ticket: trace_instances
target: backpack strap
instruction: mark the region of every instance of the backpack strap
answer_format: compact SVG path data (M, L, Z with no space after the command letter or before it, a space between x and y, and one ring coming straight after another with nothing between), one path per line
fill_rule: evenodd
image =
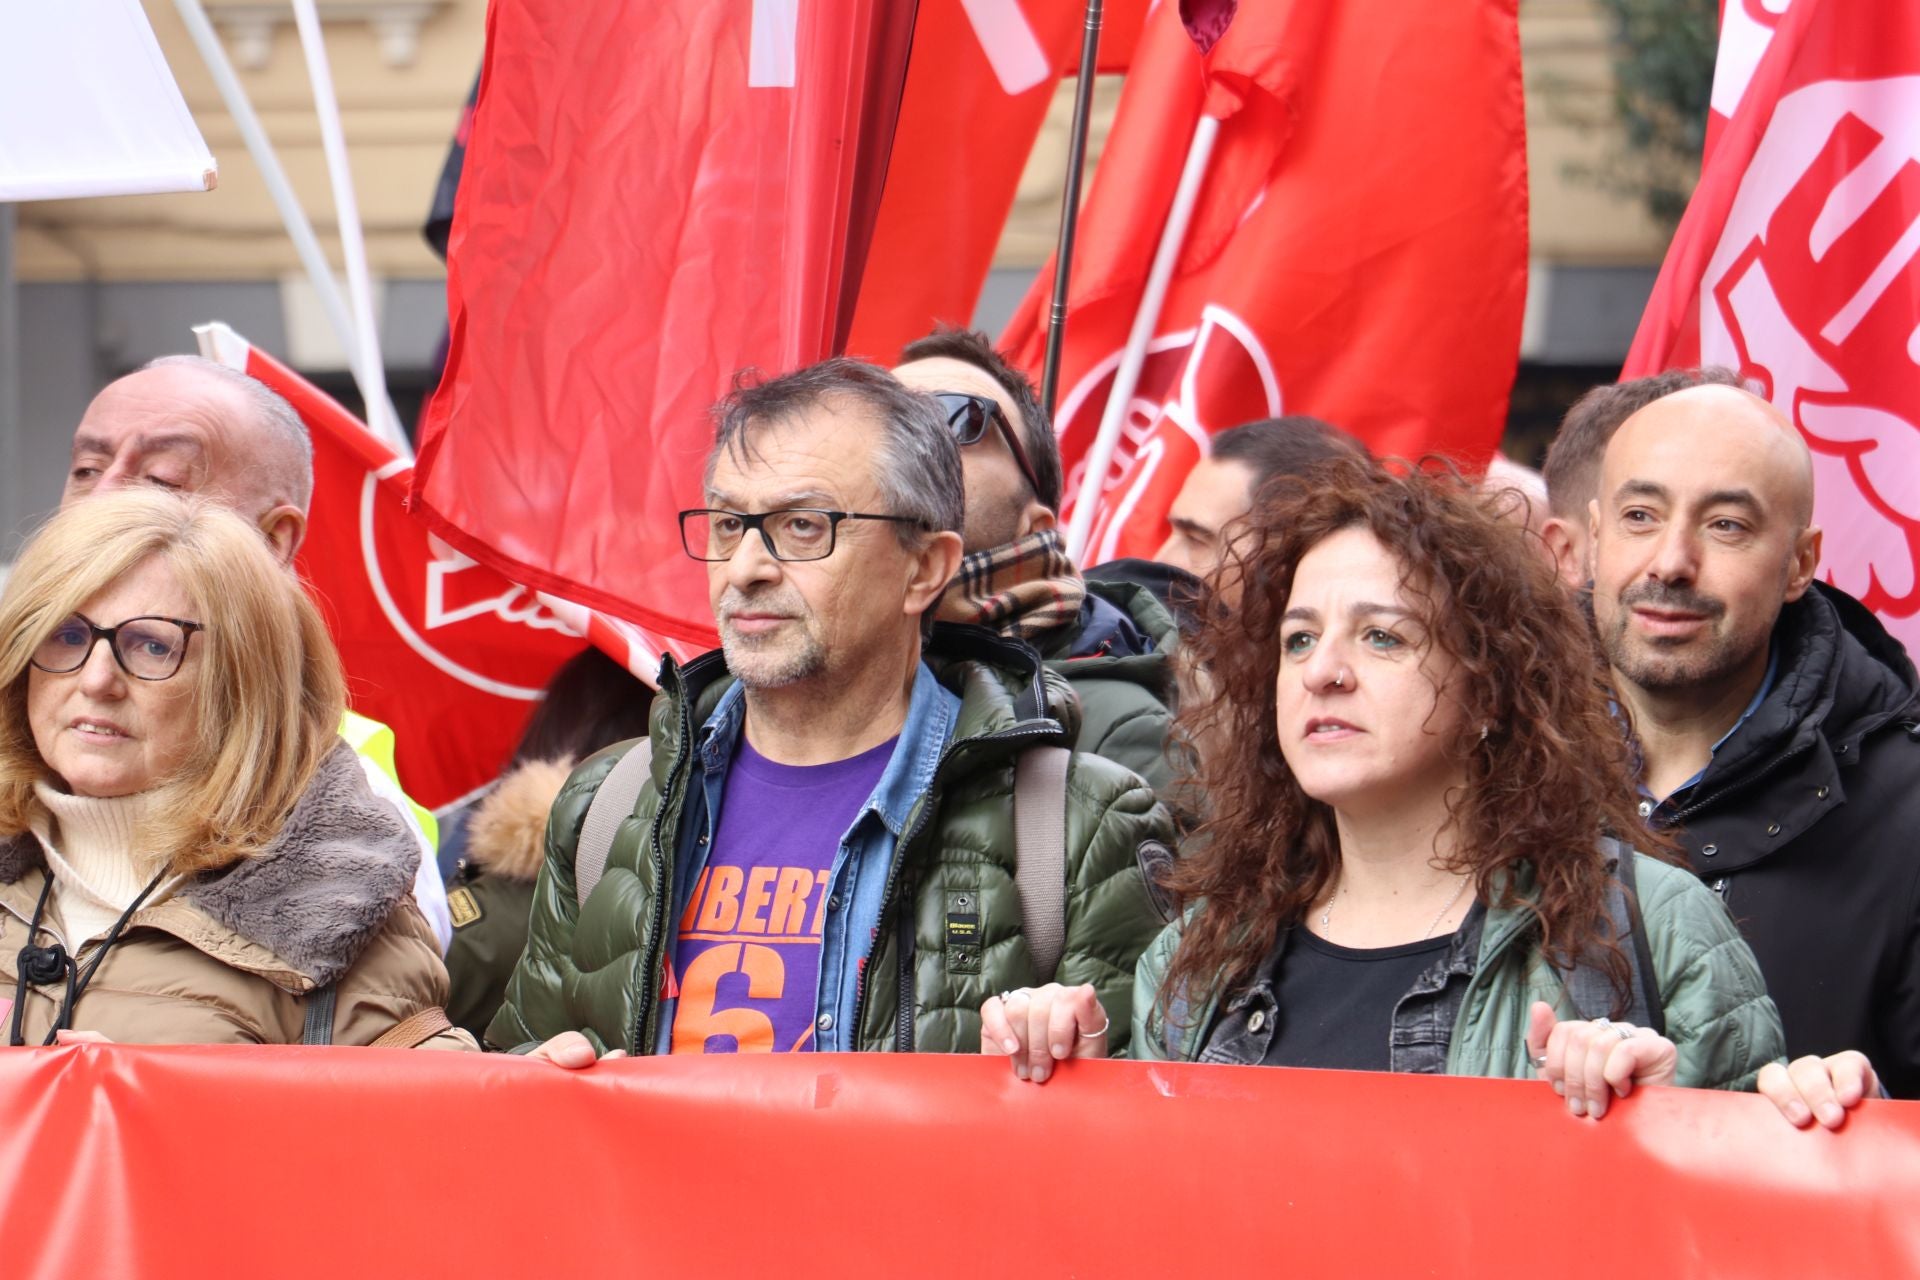
M1032 958L1036 985L1053 981L1064 949L1066 928L1066 781L1071 752L1063 746L1038 746L1025 751L1016 763L1014 801L1016 867L1015 880L1021 903L1023 930Z
M332 1043L338 989L330 982L307 993L304 1000L305 1012L305 1022L302 1045L328 1045Z
M575 857L576 901L582 908L604 872L615 834L621 822L632 814L651 770L652 753L650 738L639 738L604 777L591 802L576 844Z
M1639 899L1635 866L1636 855L1631 847L1622 844L1609 897L1610 912L1615 911L1615 895L1624 900L1627 952L1633 975L1637 1003L1628 1020L1650 1028L1657 1035L1667 1035L1663 1001L1659 990ZM1616 914L1614 918L1617 922L1622 918Z
M1622 842L1609 839L1603 843L1614 858L1607 891L1607 908L1615 939L1620 943L1629 967L1629 989L1626 1009L1619 1016L1620 1020L1651 1029L1657 1035L1666 1035L1666 1024L1638 898L1633 849ZM1617 993L1606 969L1583 958L1566 976L1566 989L1575 1007L1586 1017L1611 1017L1617 1006Z
M369 1047L384 1048L414 1048L437 1035L450 1029L452 1025L443 1008L433 1006L422 1009L392 1026L373 1041Z

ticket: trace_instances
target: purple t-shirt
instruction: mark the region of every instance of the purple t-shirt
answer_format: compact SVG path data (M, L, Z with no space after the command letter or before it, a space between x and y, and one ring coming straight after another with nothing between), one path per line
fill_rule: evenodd
M818 766L785 766L756 753L743 734L726 780L709 856L679 924L672 966L678 993L671 1045L672 1053L796 1051L812 1047L824 919L830 878L841 838L872 793L894 750L897 738L846 760Z

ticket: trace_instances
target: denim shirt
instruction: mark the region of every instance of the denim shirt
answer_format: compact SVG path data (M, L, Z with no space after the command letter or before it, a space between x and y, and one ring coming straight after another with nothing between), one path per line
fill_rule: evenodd
M1477 966L1486 909L1477 902L1462 922L1447 950L1423 973L1395 1006L1390 1026L1389 1069L1395 1073L1444 1074L1454 1027ZM1231 1065L1261 1065L1277 1032L1282 1012L1274 995L1287 939L1284 933L1256 973L1256 982L1224 1003L1197 1061Z
M813 1050L821 1052L849 1051L856 1044L856 1013L864 968L879 926L887 883L908 816L931 786L936 768L957 724L962 699L943 687L923 661L916 673L905 720L894 751L872 793L841 838L831 869L818 982ZM711 848L713 816L718 813L745 717L744 687L736 684L726 692L698 733L699 788L690 788L675 864L672 923L681 919ZM653 1052L663 1055L671 1050L676 1000L663 1000Z

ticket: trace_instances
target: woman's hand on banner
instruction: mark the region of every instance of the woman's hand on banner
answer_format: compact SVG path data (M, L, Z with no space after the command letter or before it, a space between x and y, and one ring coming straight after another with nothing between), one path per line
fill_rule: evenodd
M1638 1085L1670 1085L1677 1076L1678 1054L1674 1042L1643 1027L1607 1019L1558 1020L1551 1005L1536 1000L1530 1009L1527 1049L1534 1066L1565 1100L1571 1115L1603 1118L1613 1096L1626 1097Z
M1091 983L1068 988L1054 982L1039 988L1019 988L989 998L982 1007L982 1054L1008 1054L1018 1078L1042 1084L1051 1076L1055 1062L1072 1057L1093 1058L1106 1057L1110 1022Z

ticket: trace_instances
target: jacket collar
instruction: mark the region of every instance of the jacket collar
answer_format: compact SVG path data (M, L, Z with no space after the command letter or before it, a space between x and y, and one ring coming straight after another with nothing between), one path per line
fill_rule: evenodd
M1720 746L1697 783L1660 807L1656 820L1680 824L1698 870L1718 873L1738 870L1783 847L1844 800L1840 760L1857 753L1859 741L1901 717L1912 717L1920 687L1911 661L1870 612L1843 591L1816 582L1802 598L1784 608L1772 637L1780 667L1773 687L1757 709ZM1723 798L1751 794L1763 779L1768 803L1748 814L1749 805L1722 808Z
M960 698L942 687L924 661L918 665L905 718L896 747L856 822L870 810L898 838L905 830L913 806L928 789L958 717ZM702 764L710 773L727 769L736 752L745 717L744 687L735 682L729 683L698 731L698 748Z
M421 848L396 808L372 792L353 749L342 742L328 753L277 835L260 854L222 870L193 877L176 897L138 914L138 924L161 927L220 960L292 988L323 986L342 977L410 891ZM23 886L29 872L43 870L44 860L37 840L27 834L0 841L0 883Z
M978 761L1017 753L1030 746L1048 743L1070 747L1079 732L1079 700L1064 679L1050 670L1031 645L978 626L937 623L922 653L922 665L938 684L960 700L951 728L952 754ZM663 796L684 744L701 747L704 729L737 683L726 669L723 651L714 650L680 666L668 657L661 670L660 692L652 713L654 780Z

